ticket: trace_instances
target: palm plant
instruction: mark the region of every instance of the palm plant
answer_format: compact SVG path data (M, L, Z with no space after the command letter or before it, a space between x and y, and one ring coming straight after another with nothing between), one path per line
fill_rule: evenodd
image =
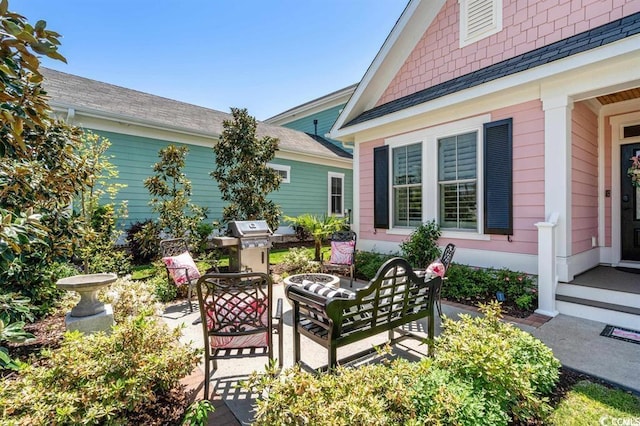
M296 217L285 216L285 220L291 223L292 225L301 227L313 237L315 245L315 261L322 261L321 254L322 242L327 238L337 231L344 229L346 225L346 218L327 215L318 216L307 213Z

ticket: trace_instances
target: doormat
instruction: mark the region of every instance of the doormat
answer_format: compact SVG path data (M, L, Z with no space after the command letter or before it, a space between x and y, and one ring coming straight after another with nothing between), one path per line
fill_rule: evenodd
M632 343L640 344L640 331L633 330L615 326L607 325L604 329L600 334L601 336L610 337L616 339L621 340Z

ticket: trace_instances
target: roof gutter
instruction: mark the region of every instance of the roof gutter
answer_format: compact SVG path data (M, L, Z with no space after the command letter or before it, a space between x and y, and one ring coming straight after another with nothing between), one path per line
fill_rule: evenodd
M195 132L190 129L178 126L174 126L163 124L149 120L133 119L127 116L86 108L77 108L69 104L56 102L49 102L52 109L62 112L67 112L67 119L74 119L79 114L94 118L102 119L119 122L119 123L136 125L161 130L167 130L186 135L217 139L221 136L217 133L199 132Z

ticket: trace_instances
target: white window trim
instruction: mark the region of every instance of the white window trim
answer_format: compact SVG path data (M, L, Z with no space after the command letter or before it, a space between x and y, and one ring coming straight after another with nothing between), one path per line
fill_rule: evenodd
M484 176L483 159L483 125L492 121L490 113L462 120L392 137L385 139L385 144L392 148L399 147L422 142L423 168L422 194L423 194L422 223L433 220L439 223L438 186L438 156L437 141L441 138L477 131L477 197L478 209L476 230L463 231L442 229L442 238L466 239L471 240L490 240L490 235L483 234L484 212L484 183L481 177ZM410 227L392 227L385 232L390 235L409 235L416 228ZM389 197L390 224L394 224L393 211L393 197ZM392 188L393 161L389 161L389 178L388 187ZM424 202L431 199L436 202Z
M340 217L344 217L345 213L344 203L345 203L345 173L328 172L328 207L327 211L329 215L337 216ZM332 213L331 209L332 203L332 187L331 182L332 178L337 178L341 179L342 183L341 188L341 214L336 214Z
M485 0L493 3L493 15L491 24L478 33L471 35L468 34L467 12L469 4L472 0L458 0L460 13L459 18L459 36L460 34L459 47L461 48L476 42L499 32L502 30L503 12L503 0Z
M287 183L287 184L291 182L291 166L284 165L272 163L267 163L267 166L275 170L280 171L285 171L287 175L287 179L283 178L281 182L282 183Z

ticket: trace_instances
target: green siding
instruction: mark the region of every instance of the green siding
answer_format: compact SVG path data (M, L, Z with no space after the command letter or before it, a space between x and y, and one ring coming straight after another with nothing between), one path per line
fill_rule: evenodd
M281 206L285 215L292 216L298 216L304 213L310 213L320 215L328 213L328 172L344 173L344 200L345 211L353 208L352 203L353 196L352 191L353 186L352 169L347 169L280 159L275 159L272 163L290 166L290 183L282 183L278 191L270 194L270 198Z
M318 126L317 135L322 137L329 132L331 128L337 119L341 111L345 104L342 104L317 113L312 115L306 116L283 125L285 127L312 134L314 134L314 125L313 120L318 119ZM339 141L326 138L331 142L340 147L350 152L352 152L351 148L344 147Z
M153 165L159 160L158 151L172 143L177 146L182 144L155 139L110 132L93 130L93 132L108 138L112 142L108 154L114 157L109 160L119 169L119 181L127 186L118 193L117 201L128 200L128 216L126 226L134 222L156 217L148 204L150 197L143 183L145 179L153 174ZM275 159L273 163L291 166L291 183L283 183L277 192L270 194L270 198L280 205L285 215L297 216L303 213L327 214L328 172L345 173L345 209L352 209L352 170L288 160ZM213 150L209 147L189 145L184 172L192 184L192 203L209 208L208 218L212 220L221 218L223 205L217 183L209 174L215 167Z

